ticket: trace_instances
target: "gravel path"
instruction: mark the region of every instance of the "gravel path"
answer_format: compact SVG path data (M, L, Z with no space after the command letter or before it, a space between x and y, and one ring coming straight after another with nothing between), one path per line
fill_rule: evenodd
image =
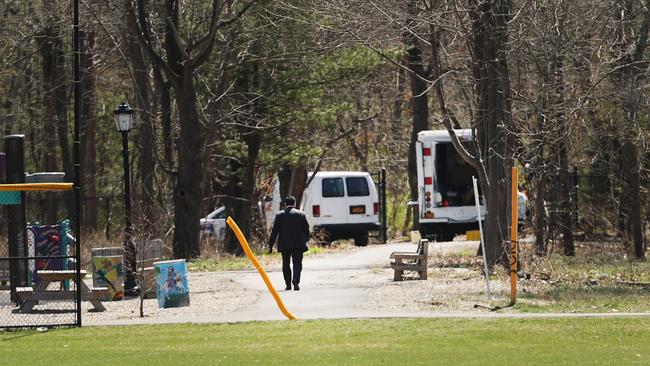
M211 315L230 313L246 307L256 302L260 294L255 291L249 291L231 280L233 273L225 273L190 273L188 278L190 289L190 306L184 307L163 309L158 307L157 299L145 299L143 309L146 320L153 322L166 322L174 318L181 317L188 322ZM114 321L122 321L140 318L140 298L130 298L122 301L102 302L107 310L100 313L87 311L92 307L87 301L83 303L84 312L82 318L85 325L99 324Z

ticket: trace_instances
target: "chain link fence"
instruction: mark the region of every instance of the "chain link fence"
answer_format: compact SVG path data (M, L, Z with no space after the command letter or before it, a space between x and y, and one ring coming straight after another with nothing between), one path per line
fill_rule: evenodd
M30 199L44 192L14 191L0 193L0 214L3 218L3 239L0 243L0 329L7 328L71 326L81 324L80 302L82 289L90 289L84 281L85 272L78 270L76 255L80 249L71 228L71 221L75 216L58 216L50 224L37 223L31 217ZM68 189L58 192L47 192L51 197L71 205L73 203L72 190Z

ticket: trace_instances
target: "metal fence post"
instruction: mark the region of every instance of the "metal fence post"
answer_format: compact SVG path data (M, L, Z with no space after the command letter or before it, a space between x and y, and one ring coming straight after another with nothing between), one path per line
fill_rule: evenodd
M387 184L386 173L386 169L382 167L380 174L380 191L381 213L380 211L381 217L381 230L382 242L385 243L387 242L387 217L386 188Z
M27 257L26 209L25 204L25 195L22 191L20 204L6 206L9 250L9 257ZM7 183L25 183L24 152L24 135L11 135L5 137L4 141L5 145L6 161L6 179ZM10 283L11 301L18 303L20 300L16 293L16 287L24 287L28 285L28 265L27 261L10 260Z

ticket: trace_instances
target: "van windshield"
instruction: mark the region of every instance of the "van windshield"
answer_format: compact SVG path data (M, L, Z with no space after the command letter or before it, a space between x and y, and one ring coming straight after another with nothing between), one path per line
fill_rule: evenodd
M322 197L344 197L344 189L343 182L342 178L323 178L322 183Z
M365 177L346 177L346 183L348 196L366 196L370 195L367 181Z

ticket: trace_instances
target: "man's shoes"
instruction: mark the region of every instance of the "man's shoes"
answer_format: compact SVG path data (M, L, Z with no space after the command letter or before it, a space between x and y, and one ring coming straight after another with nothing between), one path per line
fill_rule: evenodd
M288 291L292 289L291 285L289 284L287 284L285 288L285 291Z
M298 283L294 282L293 285L295 291L299 291L300 290L299 285Z

